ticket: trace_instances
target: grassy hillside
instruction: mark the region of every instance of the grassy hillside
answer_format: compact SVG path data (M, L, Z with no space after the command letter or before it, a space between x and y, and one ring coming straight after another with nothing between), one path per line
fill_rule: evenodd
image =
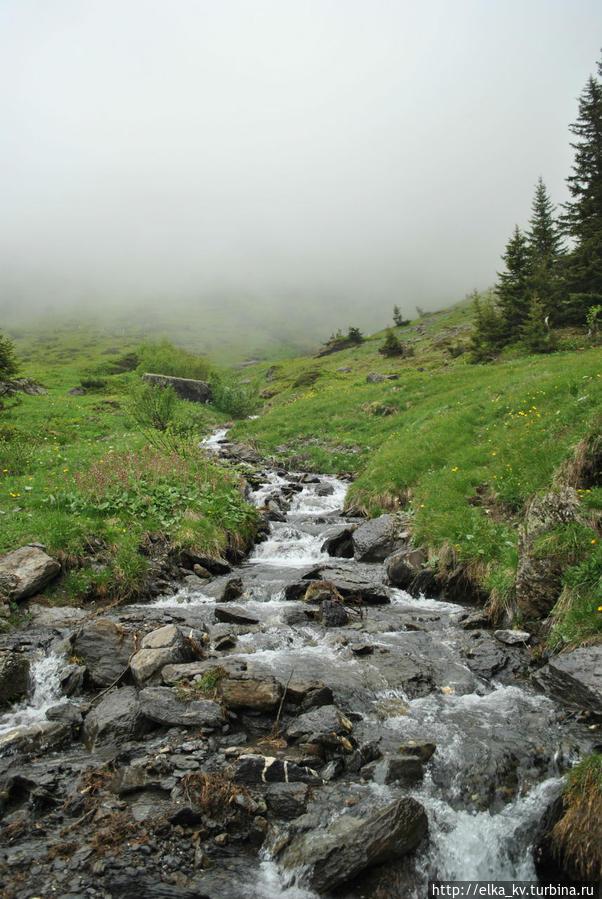
M153 396L143 391L138 372L118 370L132 361L126 357L135 345L134 337L104 339L83 330L76 341L73 334L41 338L25 357L20 374L37 380L49 391L44 396L15 395L0 409L0 554L29 542L41 542L62 559L67 574L54 589L59 601L101 598L117 599L135 595L144 588L149 561L148 535L159 535L172 545L193 547L200 552L215 554L246 540L253 530L255 513L242 499L239 475L207 460L196 444L202 436L229 418L213 406L200 406L174 399L170 406L168 430L161 431L148 425L140 411L148 411ZM78 396L68 393L83 384L86 392Z
M332 354L260 363L247 367L237 378L251 382L247 388L226 383L220 390L231 406L199 406L177 401L170 412L167 431L157 431L139 414L152 400L139 395L140 373L128 370L141 334L126 330L59 329L19 343L25 373L47 386L47 396L24 396L0 416L0 552L35 539L63 554L71 573L60 585L61 596L128 595L143 585L146 564L140 549L149 533L168 535L173 542L216 552L251 533L254 517L240 496L237 474L207 462L197 450L198 438L213 427L251 409L246 392L255 389L263 403L260 418L235 422L232 436L256 443L264 452L292 466L354 475L347 504L369 515L396 510L412 530L415 543L427 546L432 567L462 567L472 582L489 593L492 613L514 606L518 529L530 497L567 483L578 488L584 525L554 535L554 550L564 565L564 589L552 640L557 646L602 635L602 578L600 455L602 375L600 346L591 346L579 331L561 333L558 353L534 356L508 350L494 365L470 365L467 352L471 323L471 306L466 302L394 330L404 349L403 356L385 357L379 353L387 336L382 331ZM102 565L89 563L91 537L100 539ZM174 362L186 374L195 360L180 354ZM87 389L82 396L69 395L68 390L82 383ZM152 367L152 348L145 367Z
M512 604L517 560L517 530L528 498L569 480L566 466L577 450L589 446L602 429L602 361L600 347L589 346L577 332L561 334L560 352L543 356L507 355L494 365L471 366L464 350L469 337L470 309L462 305L395 330L399 339L413 350L413 356L385 358L378 353L386 334L376 333L362 344L322 358L294 359L270 371L263 366L253 372L267 399L266 413L257 420L238 423L233 434L256 443L259 448L291 462L330 472L352 471L356 476L347 503L370 515L398 509L410 524L417 543L428 545L432 564L459 563L490 593L497 607ZM587 528L575 537L567 557L567 584L573 579L573 592L587 594L585 619L566 631L567 640L582 638L582 632L602 633L600 578L602 574L602 555L597 530ZM599 526L602 498L598 479L589 476L578 485L584 515ZM370 383L366 377L374 373L393 379Z

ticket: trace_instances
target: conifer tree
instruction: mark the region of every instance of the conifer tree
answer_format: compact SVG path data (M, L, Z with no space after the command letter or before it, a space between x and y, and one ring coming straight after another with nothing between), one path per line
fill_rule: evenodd
M562 239L554 215L554 207L541 176L537 184L532 205L532 215L529 221L530 228L527 233L527 238L531 269L529 288L529 295L537 294L543 304L545 314L551 314L554 319L555 307L561 295L560 262L563 250Z
M602 82L591 75L579 99L579 109L577 121L569 127L576 139L571 145L575 151L572 173L567 180L568 188L572 199L564 205L563 226L575 243L575 248L568 258L566 266L567 298L562 307L562 319L568 323L583 323L589 307L598 303L602 298ZM598 63L598 75L602 77L602 63Z
M553 347L553 337L546 321L546 313L544 305L537 294L533 294L530 300L528 314L520 329L520 335L522 341L530 352L536 353L549 352Z
M506 269L504 273L498 273L499 280L496 288L500 313L503 321L504 334L508 342L518 337L521 325L527 318L529 306L529 281L532 274L531 259L526 238L517 225L502 257L505 263Z

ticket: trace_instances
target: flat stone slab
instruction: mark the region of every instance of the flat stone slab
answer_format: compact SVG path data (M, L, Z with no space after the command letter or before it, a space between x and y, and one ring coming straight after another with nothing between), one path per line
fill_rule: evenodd
M582 647L555 657L545 666L533 675L533 680L548 694L561 701L585 710L590 711L597 715L602 715L602 644L592 646Z

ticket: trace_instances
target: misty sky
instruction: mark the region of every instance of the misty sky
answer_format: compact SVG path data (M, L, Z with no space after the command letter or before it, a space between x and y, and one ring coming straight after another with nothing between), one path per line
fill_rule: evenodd
M535 183L541 173L556 203L566 199L565 180L572 162L568 124L576 118L578 97L599 56L602 43L602 4L597 0L395 0L0 0L0 101L2 124L0 147L0 307L50 297L67 301L210 295L212 291L243 291L277 298L294 289L317 299L331 292L351 293L365 304L440 307L491 284L515 222L526 226Z

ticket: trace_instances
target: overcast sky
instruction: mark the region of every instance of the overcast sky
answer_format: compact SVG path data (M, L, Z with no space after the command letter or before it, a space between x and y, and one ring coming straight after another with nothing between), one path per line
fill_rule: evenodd
M292 288L318 298L332 291L351 292L368 305L415 300L430 309L456 301L473 288L491 285L514 224L526 225L536 179L542 175L556 203L566 199L565 181L572 161L568 124L575 120L579 95L601 52L602 4L597 0L203 0L0 0L0 253L3 270L0 305L50 295L57 299L170 297L242 290L284 297Z

